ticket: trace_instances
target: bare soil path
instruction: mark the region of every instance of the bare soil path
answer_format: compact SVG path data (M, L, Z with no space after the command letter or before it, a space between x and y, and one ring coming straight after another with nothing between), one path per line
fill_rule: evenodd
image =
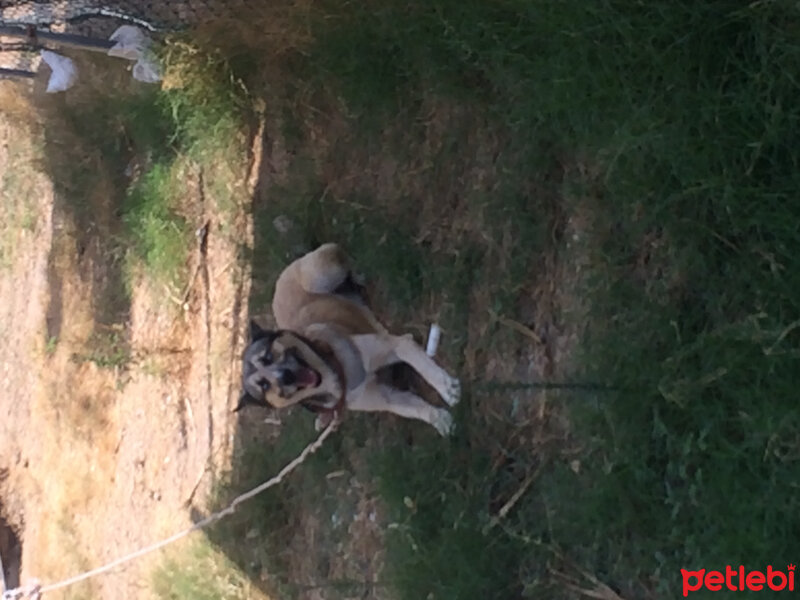
M96 289L108 284L103 237L82 231L58 198L42 166L41 134L36 125L6 115L0 118L0 178L2 237L0 252L0 512L21 542L22 583L34 577L50 583L126 554L190 524L190 504L208 492L214 473L227 459L232 445L231 378L248 291L230 237L219 235L219 208L188 171L188 193L206 201L197 205L198 222L208 224L207 235L190 254L188 268L199 273L186 293L183 307L143 275L133 287L127 324L103 323L96 305ZM150 574L158 555L53 597L150 598ZM232 222L246 234L247 221L243 207L236 207ZM128 349L124 360L114 353L123 340ZM18 565L8 564L11 585Z

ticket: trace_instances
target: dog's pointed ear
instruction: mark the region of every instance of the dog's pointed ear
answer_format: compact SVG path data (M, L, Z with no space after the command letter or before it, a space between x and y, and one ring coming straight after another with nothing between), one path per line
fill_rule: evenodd
M251 342L264 338L268 336L268 331L267 331L260 327L256 321L251 319L249 326L249 333Z
M245 391L242 394L236 407L232 412L238 412L245 407L249 405L252 405L264 407L270 407L270 404L264 400L260 400L255 398Z

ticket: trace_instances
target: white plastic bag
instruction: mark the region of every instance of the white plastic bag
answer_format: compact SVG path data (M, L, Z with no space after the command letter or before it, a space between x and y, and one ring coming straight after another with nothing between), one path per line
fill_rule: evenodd
M114 46L106 52L109 56L127 59L135 62L131 73L135 79L146 83L158 83L161 79L160 70L155 60L149 51L152 41L140 28L130 25L122 25L110 36L110 40L116 42Z
M46 91L48 93L54 93L64 91L72 87L77 80L78 72L74 62L69 58L48 50L41 50L41 57L51 70L51 74Z
M146 83L158 83L161 79L160 72L156 63L144 58L137 61L133 68L132 73L134 79Z
M110 35L109 40L117 43L106 53L110 56L127 59L133 61L139 60L150 45L151 41L142 30L137 27L130 25L122 25Z

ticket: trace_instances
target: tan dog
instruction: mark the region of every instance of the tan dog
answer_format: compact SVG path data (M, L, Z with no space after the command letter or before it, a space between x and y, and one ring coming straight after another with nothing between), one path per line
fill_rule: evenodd
M390 334L356 294L352 293L353 283L344 253L336 244L326 244L291 263L281 274L276 284L272 307L279 331L267 331L251 321L250 342L243 356L242 384L243 393L236 411L249 403L280 408L300 404L313 411L331 414L333 410L384 411L427 422L444 436L452 430L452 417L446 409L434 407L412 392L399 390L379 382L376 376L379 369L397 363L406 363L431 385L448 405L454 406L460 399L460 383L434 362L410 335L398 336Z

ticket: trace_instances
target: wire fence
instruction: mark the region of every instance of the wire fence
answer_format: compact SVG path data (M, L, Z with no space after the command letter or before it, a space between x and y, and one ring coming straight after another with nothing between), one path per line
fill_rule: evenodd
M154 33L166 33L180 31L206 23L223 19L247 9L247 0L45 0L0 0L0 77L31 77L39 64L38 51L41 47L42 33L49 32L80 36L88 40L107 40L110 34L122 24L135 25ZM37 33L37 40L20 40L19 31ZM7 36L9 29L17 30L17 34L12 37Z
M153 31L175 31L207 21L225 17L229 13L246 7L246 0L180 0L176 1L142 0L60 0L38 1L0 0L0 22L4 24L16 24L33 25L39 27L62 27L67 26L80 27L82 23L93 20L109 20L137 24Z

